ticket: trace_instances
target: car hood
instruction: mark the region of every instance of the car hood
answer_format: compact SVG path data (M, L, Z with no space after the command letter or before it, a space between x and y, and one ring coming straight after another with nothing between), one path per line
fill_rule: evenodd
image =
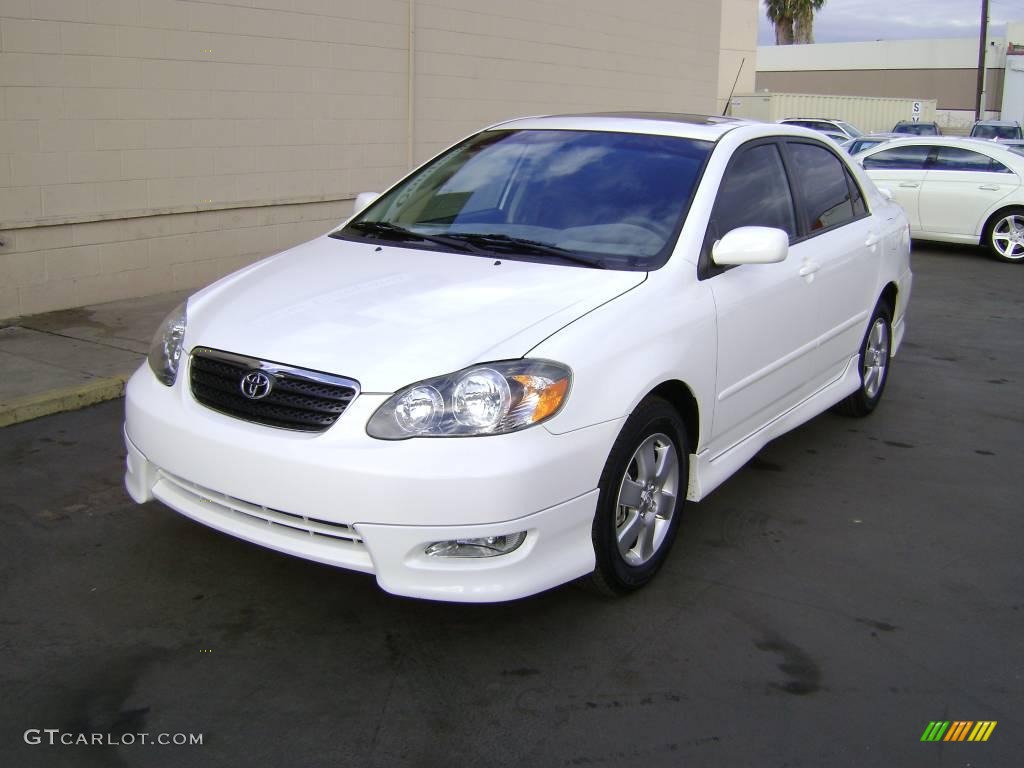
M190 298L186 347L203 346L358 379L364 392L390 393L413 382L480 362L521 357L542 340L584 314L642 283L647 274L474 256L344 241L323 236L236 272Z

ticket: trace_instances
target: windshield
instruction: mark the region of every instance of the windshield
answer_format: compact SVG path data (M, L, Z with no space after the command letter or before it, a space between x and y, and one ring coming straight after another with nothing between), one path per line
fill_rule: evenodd
M970 136L985 139L1016 139L1021 138L1019 127L1012 125L992 125L981 124L975 125Z
M404 247L463 251L480 255L560 261L571 264L635 270L655 269L666 263L713 143L667 136L605 132L549 130L494 130L477 134L414 173L333 236L346 239L402 241Z

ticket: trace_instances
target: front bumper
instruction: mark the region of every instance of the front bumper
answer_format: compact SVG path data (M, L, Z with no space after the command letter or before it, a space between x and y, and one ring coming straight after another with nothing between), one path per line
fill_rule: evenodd
M387 396L361 394L332 428L315 436L260 426L211 411L195 402L180 378L174 388L163 387L144 365L129 381L126 396L127 489L139 504L156 498L182 514L225 533L295 556L376 575L379 585L388 592L420 598L472 602L508 600L530 595L589 573L594 567L591 527L597 499L596 483L622 422L615 421L557 436L540 427L509 435L480 438L417 439L393 442L375 440L364 434L367 419ZM435 541L503 535L527 530L526 542L510 554L481 559L427 557L423 550Z

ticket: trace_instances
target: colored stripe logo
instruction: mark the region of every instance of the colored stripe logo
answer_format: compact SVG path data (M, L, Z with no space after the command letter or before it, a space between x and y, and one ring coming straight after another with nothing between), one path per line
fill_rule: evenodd
M965 741L978 742L988 741L998 721L930 721L920 739L923 742L961 742Z

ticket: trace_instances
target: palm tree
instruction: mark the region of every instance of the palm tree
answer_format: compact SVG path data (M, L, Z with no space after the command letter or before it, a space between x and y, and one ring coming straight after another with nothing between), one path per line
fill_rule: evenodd
M814 42L813 35L813 23L814 15L824 4L826 0L799 0L795 3L797 7L794 15L794 42L798 44L810 44Z
M826 0L765 0L767 16L775 28L776 45L787 45L813 42L813 18L816 11L820 10Z
M775 28L776 45L792 45L794 41L794 20L793 7L796 0L765 0L767 16Z

